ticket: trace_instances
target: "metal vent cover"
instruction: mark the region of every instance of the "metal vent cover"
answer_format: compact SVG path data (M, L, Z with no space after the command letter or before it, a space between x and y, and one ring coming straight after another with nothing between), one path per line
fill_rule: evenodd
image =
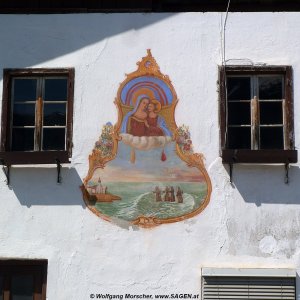
M280 299L289 299L296 300L295 293L296 295L295 286L295 278L281 277L249 277L245 276L241 277L235 276L202 276L202 300L213 299L237 299L241 300L248 299L254 299L258 300L265 299L273 300Z

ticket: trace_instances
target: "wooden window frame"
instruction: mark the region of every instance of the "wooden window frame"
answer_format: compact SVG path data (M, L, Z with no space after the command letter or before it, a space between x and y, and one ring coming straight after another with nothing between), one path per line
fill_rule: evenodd
M68 163L72 153L72 145L73 112L74 92L74 80L75 72L74 68L38 68L34 69L4 69L3 76L3 95L2 108L1 131L0 158L0 163L10 166L10 165L25 164L45 164ZM50 77L52 76L64 76L68 77L68 97L67 101L66 142L66 149L58 151L10 151L11 127L11 87L13 78L24 77Z
M11 280L12 276L16 275L20 275L27 274L33 275L34 281L34 289L33 300L46 300L47 276L48 260L44 259L24 260L22 259L10 259L6 260L0 260L0 274L3 278L3 300L11 300Z
M293 91L292 68L291 66L233 66L223 66L219 67L219 111L220 133L220 155L222 158L223 163L227 163L231 164L236 163L283 163L288 164L297 162L297 151L294 146L294 123L293 100ZM228 75L283 75L284 77L285 100L286 104L284 112L286 121L284 134L285 144L285 149L261 149L257 150L251 149L229 149L226 143L227 120L226 119L227 112L226 85L226 79Z

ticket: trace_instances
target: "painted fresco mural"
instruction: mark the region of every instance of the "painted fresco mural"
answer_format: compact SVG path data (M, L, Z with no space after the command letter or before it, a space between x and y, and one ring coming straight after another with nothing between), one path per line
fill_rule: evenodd
M114 125L108 123L103 126L101 134L89 158L89 171L82 186L83 197L88 208L97 215L112 222L126 222L144 227L150 227L165 223L177 222L194 216L202 211L209 202L211 191L211 183L203 162L202 154L194 153L188 127L184 125L177 127L174 116L177 101L177 95L168 76L162 74L158 65L148 49L147 56L137 63L138 69L133 73L126 75L126 79L120 85L115 102L118 109L118 122Z

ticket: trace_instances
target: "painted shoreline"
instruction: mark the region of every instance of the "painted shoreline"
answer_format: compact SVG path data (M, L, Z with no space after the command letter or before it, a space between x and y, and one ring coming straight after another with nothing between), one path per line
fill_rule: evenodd
M132 221L141 216L156 217L162 219L182 216L199 208L204 200L207 193L207 187L205 183L189 182L151 182L147 183L143 182L107 182L105 184L109 192L122 198L120 201L116 201L109 203L96 203L95 208L105 215L112 217L116 217L128 221ZM167 186L180 187L183 191L183 203L173 202L156 202L154 193L153 192L157 185L162 191Z

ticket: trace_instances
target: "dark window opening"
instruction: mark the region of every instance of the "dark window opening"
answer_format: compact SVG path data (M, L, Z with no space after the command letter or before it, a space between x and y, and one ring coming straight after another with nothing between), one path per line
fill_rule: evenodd
M251 84L250 77L228 77L227 80L227 96L228 100L250 100L251 98Z
M284 144L283 135L281 131L272 127L279 126L284 127L283 120L283 76L269 76L265 77L254 75L248 77L236 76L227 75L227 102L228 124L227 145L229 149L284 149ZM246 125L251 125L251 130L242 127ZM263 128L260 126L267 126L270 128ZM258 135L254 134L258 129Z
M228 102L228 124L229 126L238 125L251 125L251 112L250 101L246 102Z
M47 260L42 260L0 260L0 300L46 300L47 266Z
M57 159L61 162L68 162L71 156L72 142L72 121L74 82L74 69L6 69L4 72L4 84L2 114L2 133L0 158L6 165L21 163L55 163ZM35 160L33 153L39 153Z
M229 128L228 129L228 134L229 146L230 148L249 149L251 146L251 128L249 127L231 127Z
M294 148L293 109L292 90L292 70L290 66L268 67L238 66L226 66L226 70L224 67L220 68L220 107L221 143L223 162L281 162L288 163L297 161L297 152ZM272 156L276 152L276 159Z

